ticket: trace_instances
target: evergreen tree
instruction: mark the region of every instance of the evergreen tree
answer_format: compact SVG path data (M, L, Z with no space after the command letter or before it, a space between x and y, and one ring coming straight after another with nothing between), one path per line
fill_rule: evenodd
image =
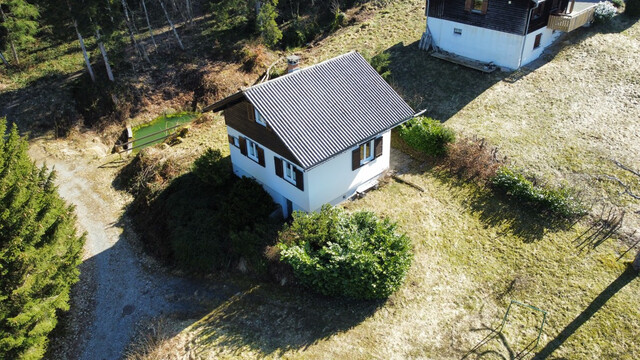
M257 18L257 22L258 28L261 33L264 42L267 46L272 47L278 43L282 37L282 33L277 24L276 19L278 16L278 12L277 8L278 0L271 0L266 2L259 7L259 12Z
M36 20L39 16L38 8L25 0L0 0L0 14L2 18L2 25L7 31L6 42L10 45L14 61L19 65L19 59L17 51L17 46L22 46L30 42L34 41L34 36L38 29L38 23Z
M20 137L15 124L7 137L0 138L0 359L40 359L46 350L48 333L56 326L56 310L68 310L69 293L71 285L77 281L84 237L76 235L74 209L61 199L54 184L55 173L45 167L39 168L27 156L27 141ZM0 119L0 134L6 134L6 119Z

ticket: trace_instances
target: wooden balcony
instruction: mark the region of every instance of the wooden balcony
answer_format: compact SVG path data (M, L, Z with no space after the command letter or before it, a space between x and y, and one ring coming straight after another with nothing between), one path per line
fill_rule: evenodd
M567 32L570 32L592 21L593 21L596 4L588 2L582 3L577 2L575 7L571 13L567 14L551 14L547 25L550 29Z

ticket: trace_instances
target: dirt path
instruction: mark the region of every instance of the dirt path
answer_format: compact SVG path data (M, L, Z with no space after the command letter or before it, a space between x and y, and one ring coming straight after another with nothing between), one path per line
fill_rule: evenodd
M71 313L67 315L65 334L52 342L51 358L84 359L117 359L122 357L125 349L135 334L135 329L140 323L158 316L179 313L192 313L198 309L202 299L197 296L211 296L203 285L164 273L141 255L130 241L135 235L128 229L127 220L122 217L124 207L128 200L125 195L117 192L110 185L115 169L98 167L105 161L100 159L101 152L106 153L105 148L99 145L81 152L73 149L73 145L68 142L46 141L33 141L29 153L37 163L45 162L49 167L54 166L57 173L57 182L61 196L76 207L79 229L87 233L81 280L74 288Z

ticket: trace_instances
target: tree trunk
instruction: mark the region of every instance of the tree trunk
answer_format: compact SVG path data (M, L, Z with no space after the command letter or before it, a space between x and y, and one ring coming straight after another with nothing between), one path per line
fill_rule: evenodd
M125 0L121 0L125 17L125 21L127 25L129 32L130 38L132 45L138 53L138 55L142 57L147 63L151 64L151 62L147 55L146 51L145 51L144 47L140 46L135 39L133 28L131 22L128 12L128 8Z
M1 51L0 53L0 58L7 68L9 68L9 65L7 61Z
M89 57L87 53L83 38L78 28L77 22L74 18L73 20L74 28L75 28L81 48L87 68L87 69L92 80L94 82L96 81L95 77Z
M636 271L640 271L640 250L639 250L634 261L632 266Z
M186 22L186 18L184 14L180 8L181 7L178 7L175 1L176 0L171 0L174 11L177 11L180 15L183 21L183 23Z
M186 2L186 9L189 22L189 24L192 24L193 22L193 18L191 4L190 0L185 0Z
M158 0L163 10L167 20L176 38L181 49L184 50L184 47L182 42L177 32L173 23L170 18L168 13L167 12L164 4L162 0Z
M102 55L105 66L109 80L113 82L114 81L114 77L109 62L106 50L104 45L102 41L101 40L100 34L98 29L96 29L96 40L97 42Z
M142 6L144 10L146 21L148 25L150 36L154 45L155 49L157 50L158 47L156 42L154 36L153 30L151 25L150 22L146 6L145 1L146 0L141 0Z
M14 60L17 66L18 65L20 64L17 52L15 46L15 45L13 41L11 41L10 44L11 49Z

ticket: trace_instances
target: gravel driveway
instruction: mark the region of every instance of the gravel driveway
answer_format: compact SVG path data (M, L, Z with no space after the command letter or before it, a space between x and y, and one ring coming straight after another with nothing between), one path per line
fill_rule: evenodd
M155 266L131 244L130 238L135 236L128 227L126 218L122 217L124 207L128 201L125 195L117 192L109 184L115 169L99 168L100 161L87 159L81 154L67 148L51 149L48 143L38 142L31 144L30 155L38 163L46 162L49 167L55 166L60 195L68 202L76 206L79 230L87 232L81 279L75 286L72 296L72 309L65 319L65 334L54 338L49 357L57 359L120 359L135 334L137 325L158 316L178 313L187 314L202 311L202 300L216 296L204 284L170 275Z

